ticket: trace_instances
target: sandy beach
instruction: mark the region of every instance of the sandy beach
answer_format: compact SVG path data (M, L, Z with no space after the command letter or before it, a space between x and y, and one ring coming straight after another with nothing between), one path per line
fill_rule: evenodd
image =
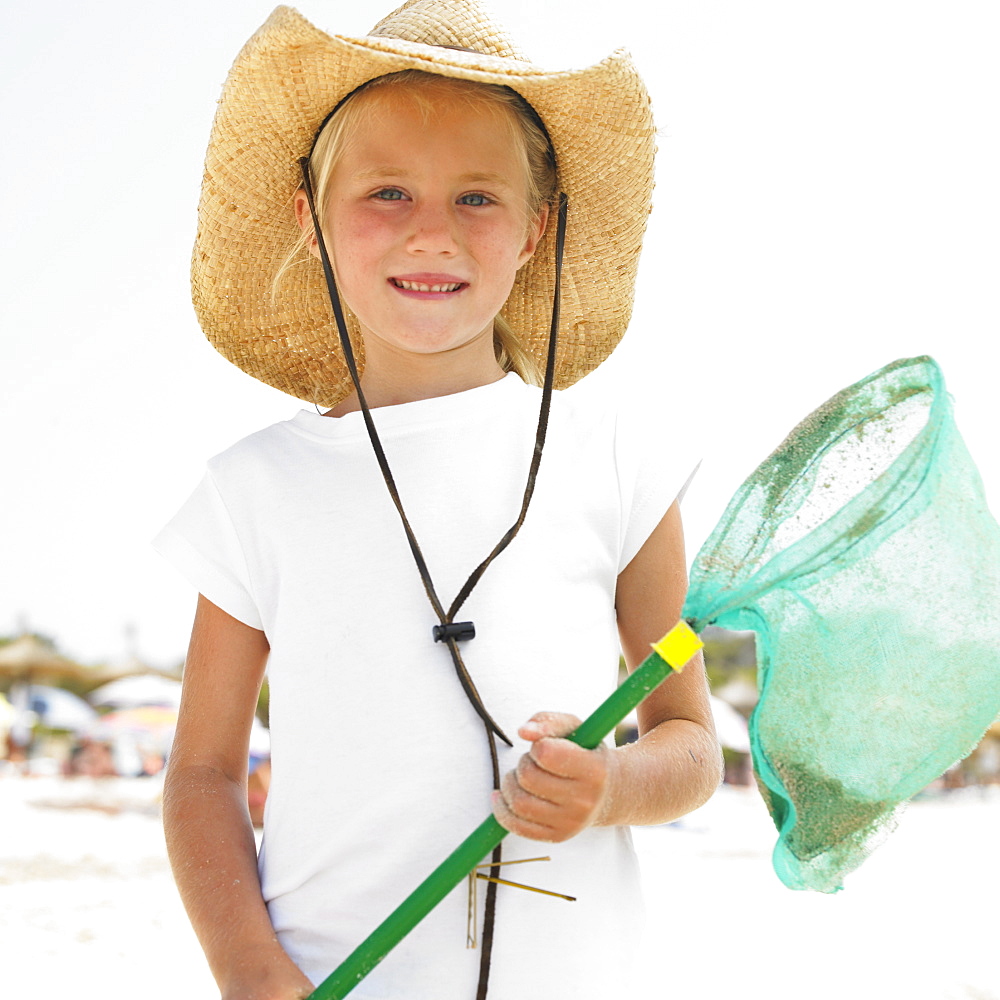
M623 972L622 996L719 1000L737 997L776 1000L884 1000L1000 1000L1000 965L996 951L1000 881L1000 792L971 789L924 798L911 805L891 839L833 896L791 892L782 886L769 867L773 830L757 793L725 787L706 806L677 824L634 831L643 862L649 903L647 958L642 968ZM176 895L165 858L155 779L4 779L0 780L0 927L2 996L52 998L63 996L164 1000L212 998L218 995Z

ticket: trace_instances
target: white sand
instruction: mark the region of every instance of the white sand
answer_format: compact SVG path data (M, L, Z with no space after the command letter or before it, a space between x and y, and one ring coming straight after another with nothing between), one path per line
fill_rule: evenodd
M660 945L646 950L666 987L649 995L698 1000L741 997L786 1000L1000 1000L1000 849L1000 793L969 790L911 803L895 833L845 883L844 891L831 895L787 890L769 867L775 833L757 792L723 788L708 805L673 827L634 830L644 865L650 918L649 937ZM656 981L657 971L652 963L648 981Z
M775 878L768 863L773 834L757 794L725 788L710 804L676 826L636 830L636 842L644 859L651 914L647 968L623 975L622 996L714 1000L733 997L795 1000L1000 1000L1000 959L996 943L1000 904L1000 795L965 792L913 804L896 833L836 896L789 892ZM218 996L176 896L167 867L156 804L157 786L149 781L0 779L0 997L194 999ZM107 813L80 806L102 804Z

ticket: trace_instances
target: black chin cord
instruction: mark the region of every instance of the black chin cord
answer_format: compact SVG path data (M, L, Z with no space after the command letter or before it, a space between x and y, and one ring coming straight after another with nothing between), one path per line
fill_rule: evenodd
M559 194L555 254L555 283L544 382L533 453L518 517L489 554L472 572L446 612L439 599L424 557L405 512L363 391L329 255L318 219L308 161L306 156L299 161L324 273L341 345L371 443L389 493L397 510L412 554L429 601L439 621L433 632L434 640L444 642L449 651L457 676L468 699L484 724L489 746L494 790L500 788L500 777L496 737L511 747L511 742L488 712L465 665L458 646L459 641L475 636L473 623L455 623L455 616L494 559L511 543L523 524L533 493L547 431L554 377L560 306L561 273L567 218L567 199L564 193ZM497 883L491 880L487 884L477 1000L486 999L495 920ZM491 857L490 879L500 878L501 848L498 844Z

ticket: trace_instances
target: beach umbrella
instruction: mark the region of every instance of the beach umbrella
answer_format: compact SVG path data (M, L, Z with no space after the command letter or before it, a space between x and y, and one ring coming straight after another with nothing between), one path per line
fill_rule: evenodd
M112 743L125 740L148 750L166 754L170 748L177 722L178 709L165 706L140 706L113 712L96 718L86 733L93 740Z
M38 722L50 729L78 732L84 731L97 718L97 713L87 702L68 691L54 687L42 685L29 685L26 700L28 710L34 714Z
M756 685L744 678L738 677L729 681L720 688L715 689L714 694L723 701L735 709L749 711L756 705L759 699L759 695Z
M754 770L778 833L772 866L788 887L834 891L888 833L903 802L972 750L1000 711L1000 528L989 513L978 474L958 432L940 370L930 357L896 361L833 397L803 421L740 488L694 561L683 618L636 671L569 738L586 747L596 746L644 696L690 658L700 642L695 635L709 625L757 633L760 696L749 729ZM506 833L490 815L311 993L311 1000L341 1000L428 912L493 850Z
M710 705L718 739L722 746L741 753L750 753L750 746L748 728L746 720L738 711L721 698L710 694Z
M87 697L91 704L98 707L131 708L145 706L161 706L175 709L179 707L181 694L181 682L158 674L148 673L120 678L103 685L90 693Z

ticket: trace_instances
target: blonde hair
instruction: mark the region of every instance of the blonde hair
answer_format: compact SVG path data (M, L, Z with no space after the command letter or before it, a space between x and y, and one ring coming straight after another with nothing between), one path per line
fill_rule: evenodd
M527 188L525 209L526 221L536 218L545 205L551 204L556 192L556 170L554 154L543 124L529 104L512 88L432 74L419 70L406 70L373 79L348 95L321 126L310 155L310 168L317 210L321 216L327 203L333 170L349 139L370 109L370 102L363 99L366 95L388 87L405 87L427 120L434 115L435 104L427 92L445 90L466 100L470 106L498 111L498 119L506 123L521 156ZM543 372L537 361L524 347L517 335L502 316L496 315L493 326L495 355L502 370L515 372L528 384L541 385ZM276 272L272 290L276 294L282 279L288 270L309 258L308 249L313 236L313 227L307 225Z

